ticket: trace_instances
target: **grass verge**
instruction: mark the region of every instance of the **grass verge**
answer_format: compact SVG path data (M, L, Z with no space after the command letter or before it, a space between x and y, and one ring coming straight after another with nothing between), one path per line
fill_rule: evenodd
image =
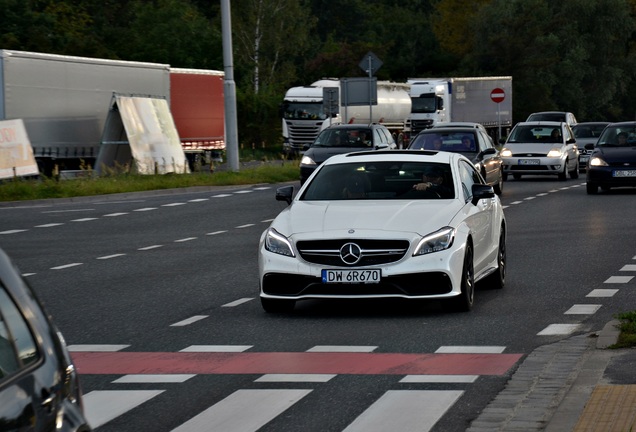
M185 174L150 175L123 174L101 177L91 177L62 180L58 181L51 178L26 179L18 178L0 183L0 201L16 201L87 196L155 190L204 186L219 186L286 182L299 179L299 169L297 161L276 161L247 168L241 168L237 171L220 171Z
M620 321L617 326L620 331L617 342L609 347L613 349L636 347L636 311L622 312L615 317Z

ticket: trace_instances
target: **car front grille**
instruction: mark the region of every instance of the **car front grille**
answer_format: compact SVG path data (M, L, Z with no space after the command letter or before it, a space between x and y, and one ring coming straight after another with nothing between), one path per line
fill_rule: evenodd
M262 281L263 293L270 295L295 297L302 296L317 298L325 296L342 296L347 297L370 296L385 296L408 297L437 295L450 293L452 289L452 282L448 275L442 272L427 272L383 277L380 283L370 284L323 284L321 278L302 275L271 273L265 274Z
M353 267L370 266L391 263L402 259L408 250L409 246L409 240L403 240L338 239L332 240L323 240L301 241L297 242L296 246L302 259L310 263L329 266L342 266ZM348 244L353 244L358 246L360 250L360 258L357 262L350 264L344 261L341 256L341 249Z

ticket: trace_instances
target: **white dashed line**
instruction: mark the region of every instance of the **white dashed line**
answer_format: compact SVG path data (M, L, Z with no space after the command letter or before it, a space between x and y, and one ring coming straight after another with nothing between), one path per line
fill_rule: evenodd
M231 194L220 194L212 196L212 198L220 198L234 196Z
M163 204L162 207L172 207L186 205L186 203L179 202L175 203Z
M273 218L271 219L262 220L261 223L269 223L273 221L274 220Z
M250 227L255 225L253 224L247 224L243 225L234 227L237 229L240 229Z
M293 383L308 382L317 382L321 383L328 382L338 375L332 374L267 374L262 376L255 380L255 382L289 382Z
M197 202L204 202L210 200L206 198L199 198L201 199L196 199L188 200L188 202L196 203Z
M110 259L122 256L124 256L127 254L121 253L117 254L115 254L99 257L95 258L97 259L102 260Z
M22 230L11 230L0 232L0 235L13 234L21 232L29 231L25 229L20 229Z
M540 332L536 334L540 336L561 335L567 335L572 333L576 331L580 326L580 324L551 324Z
M32 276L37 274L35 273L23 273L22 275L23 277L27 277Z
M208 233L205 235L209 236L216 235L220 234L225 233L228 231L226 230L220 230L222 231L217 231Z
M77 219L71 221L73 222L84 222L89 221L96 220L99 218L80 218L82 219Z
M197 239L197 237L190 237L186 238L175 240L173 241L176 243L191 241Z
M142 212L156 210L159 208L153 207L148 207L146 208L142 208L133 210L133 211L138 212Z
M117 352L129 347L131 345L106 344L78 344L74 345L69 345L68 350L72 352Z
M163 247L163 245L153 245L151 246L143 247L138 249L139 251L143 251L150 250L158 248Z
M253 347L252 345L191 345L179 351L180 352L243 352Z
M247 302L253 300L253 298L244 298L237 300L223 305L220 307L234 307Z
M516 201L514 202L513 202L509 205L515 205L520 204L523 202L521 201Z
M64 223L48 223L50 224L37 225L36 228L45 228L57 226L64 225Z
M61 265L63 266L52 267L51 270L60 270L78 266L82 265L84 263L70 263L72 264Z
M398 382L403 383L472 383L476 381L479 375L407 375Z
M625 265L619 270L622 271L636 271L636 265Z
M369 353L373 351L379 347L375 346L346 346L322 345L318 345L320 346L315 346L306 351L309 352L362 352Z
M208 318L208 315L196 315L187 319L170 325L172 327L177 327L189 325L195 322Z
M611 277L607 279L604 283L609 284L613 284L611 283L618 284L622 284L630 282L633 278L633 276L611 276Z
M234 192L234 194L244 194L251 193L254 191L250 190L242 190Z
M186 381L191 378L197 376L194 374L166 374L156 375L136 374L132 374L123 376L111 382L114 383L182 383Z
M583 315L587 315L596 313L600 309L602 305L590 304L582 304L578 305L574 305L568 310L563 314Z
M611 297L615 295L619 290L617 289L594 289L585 297Z
M533 197L527 197L523 199L527 201L532 200L536 198L536 196L531 196Z
M505 346L440 346L434 353L456 353L479 354L485 354L489 353L496 354L503 353Z
M541 194L537 194L537 197L547 196L549 194L547 193L539 193Z
M122 212L118 213L114 213L102 215L105 217L115 217L129 214L126 212Z

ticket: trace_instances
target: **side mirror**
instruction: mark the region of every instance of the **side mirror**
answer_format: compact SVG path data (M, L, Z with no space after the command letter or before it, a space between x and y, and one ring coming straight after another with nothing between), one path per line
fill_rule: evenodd
M293 186L285 186L278 188L276 191L276 200L279 201L286 201L288 205L291 204L294 188Z
M566 143L567 144L576 144L576 140L573 138L571 138L567 140Z
M310 144L303 144L303 147L302 147L304 151L308 150L310 148Z
M483 157L489 155L493 155L497 153L497 149L493 148L487 148L479 153L478 156L479 159L483 159Z
M587 143L589 144L585 144L584 148L587 150L593 150L595 146L595 144L593 143Z
M495 196L494 190L492 186L484 184L472 184L472 192L473 196L471 202L475 206L481 199L485 199L494 198Z

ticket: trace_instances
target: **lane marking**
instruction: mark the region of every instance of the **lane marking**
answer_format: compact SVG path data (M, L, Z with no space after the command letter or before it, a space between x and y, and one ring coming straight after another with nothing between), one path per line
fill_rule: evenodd
M315 352L332 353L336 352L351 353L357 352L368 353L372 352L379 347L375 346L347 346L325 345L321 345L315 346L305 352Z
M126 212L118 212L120 213L116 213L106 214L102 216L104 217L115 217L130 214Z
M633 278L633 276L611 276L611 277L607 279L604 283L609 284L614 283L618 284L621 283L626 283L630 282Z
M12 230L4 231L0 232L0 235L13 234L21 232L29 231L26 229L14 229L16 230Z
M617 289L595 289L588 293L586 297L611 297L615 295L619 290Z
M629 265L625 265L618 271L636 271L636 265L630 264Z
M223 352L243 352L253 347L252 345L192 345L179 351L180 352L212 352L216 353Z
M435 353L489 353L493 354L496 353L503 353L506 347L504 346L442 346L435 351Z
M49 268L52 270L60 270L74 267L79 266L84 264L82 263L71 263L69 264L63 265Z
M332 374L266 374L255 380L255 382L317 382L321 383L328 382L338 375Z
M131 345L113 344L77 344L73 345L69 345L67 349L71 352L117 352L129 347Z
M32 276L37 274L35 273L23 273L22 275L23 277L27 277Z
M164 246L162 245L153 245L151 246L144 247L137 249L140 251L145 251L154 249L159 248Z
M251 224L247 224L234 227L237 229L240 229L250 227L256 225L252 223L249 223Z
M472 383L476 381L479 376L477 375L407 375L398 382L403 383Z
M254 432L272 420L311 392L313 390L305 390L261 389L256 390L238 390L226 398L202 412L173 430L171 432L229 431Z
M198 198L200 199L196 199L188 200L188 202L196 203L197 202L204 202L210 200L207 198Z
M182 383L197 375L191 374L172 374L152 375L148 375L132 374L130 375L126 375L115 380L111 383Z
M254 191L250 190L240 190L232 193L237 194L244 194L251 193Z
M198 238L196 237L189 237L187 238L186 238L174 240L175 243L187 242L190 241L195 240Z
M577 330L580 326L580 324L551 324L543 330L536 334L539 336L564 335L568 335L571 334Z
M209 315L196 315L194 316L176 323L171 324L170 326L173 327L185 326L209 317Z
M597 312L601 307L603 305L593 304L580 304L578 305L574 305L568 310L563 314L578 314L582 315L593 314Z
M220 230L222 231L218 231L207 233L206 236L211 236L220 234L225 233L228 231L226 230Z
M83 399L86 417L91 428L95 429L162 393L164 390L104 390L102 391L93 391L85 395Z
M219 194L217 195L211 196L211 198L221 198L234 196L231 194Z
M272 187L262 186L260 187L256 187L253 189L259 191L266 190L270 190L271 188Z
M375 432L398 431L430 431L439 420L455 403L462 395L464 391L404 390L389 390L368 408L342 432Z
M71 222L83 222L96 220L99 218L83 218L79 219L71 220Z
M220 307L234 307L240 305L249 301L253 300L255 298L243 298L223 305Z
M156 210L159 208L153 207L146 207L148 208L143 208L132 210L135 212L142 212Z
M57 226L64 225L64 223L48 223L50 224L37 225L36 228L45 228Z
M160 206L165 207L172 207L186 205L186 203L180 202L177 202L173 203L163 204Z
M515 201L511 203L509 204L512 205L522 204L522 201Z
M110 259L114 258L127 255L124 253L118 253L120 254L115 254L99 257L98 257L95 259L102 260Z

